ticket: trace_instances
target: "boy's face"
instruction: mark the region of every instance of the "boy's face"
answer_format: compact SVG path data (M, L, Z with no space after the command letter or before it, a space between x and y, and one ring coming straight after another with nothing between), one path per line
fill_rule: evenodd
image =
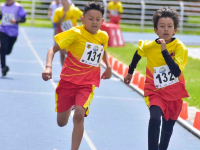
M100 28L104 20L102 17L102 13L100 11L93 9L88 11L87 10L86 14L83 14L85 15L81 17L82 21L82 22L85 26L85 29L92 34L96 34L97 32Z
M10 5L11 4L15 1L13 0L6 0L6 4Z
M69 4L68 0L61 0L61 4L64 6L68 7L69 5Z
M157 28L154 28L155 33L160 37L158 38L160 38L164 39L166 43L172 42L171 41L172 36L176 34L177 30L177 29L178 28L174 29L174 22L172 18L168 17L163 17L159 19L157 24Z

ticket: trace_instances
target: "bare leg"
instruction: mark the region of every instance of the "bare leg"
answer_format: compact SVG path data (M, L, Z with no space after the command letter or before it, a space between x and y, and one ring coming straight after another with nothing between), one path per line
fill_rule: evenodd
M71 108L66 111L61 113L57 113L57 122L58 126L62 127L66 125L68 122L68 121L71 111L72 108Z
M76 106L74 116L73 118L74 126L72 137L72 143L71 150L78 150L83 136L84 128L84 123L85 109L81 106Z
M61 65L63 66L65 59L66 50L64 49L65 50L60 50L60 55Z

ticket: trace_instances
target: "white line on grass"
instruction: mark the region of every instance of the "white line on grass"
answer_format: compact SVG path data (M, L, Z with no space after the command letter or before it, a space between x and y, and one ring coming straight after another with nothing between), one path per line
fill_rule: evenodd
M42 69L45 69L45 67L41 59L32 45L24 29L22 28L21 27L21 31L28 45L36 58L40 65L41 65ZM89 137L85 131L84 129L84 134L83 136L91 149L92 150L97 150L97 149ZM56 83L52 80L50 80L50 81L54 88L56 88ZM72 112L71 114L73 115Z

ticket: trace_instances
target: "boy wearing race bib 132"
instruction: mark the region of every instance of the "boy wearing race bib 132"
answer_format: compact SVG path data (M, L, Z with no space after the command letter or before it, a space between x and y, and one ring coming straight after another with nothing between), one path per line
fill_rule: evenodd
M188 56L188 51L184 44L179 40L171 37L176 34L178 26L179 20L179 16L178 12L174 9L169 7L167 8L164 7L156 11L153 17L154 29L159 38L154 41L139 41L138 47L133 57L133 59L129 67L128 73L124 79L125 84L129 84L132 78L132 75L137 64L142 57L147 57L146 77L144 89L145 102L149 108L150 112L150 116L148 132L148 150L167 150L170 139L173 131L173 127L175 123L178 118L182 108L182 98L189 97L188 93L185 87L185 82L183 74L183 71L186 65ZM159 138L161 119L162 115L162 126L161 130L160 145L159 142Z
M0 18L2 21L1 20L0 33L0 50L1 60L2 76L6 76L7 72L9 71L9 67L6 64L6 55L8 55L11 53L13 46L17 39L18 33L18 23L22 23L26 21L26 13L22 6L18 3L13 0L6 0L6 3L1 4L1 9Z
M77 24L78 19L81 17L83 13L82 12L78 7L72 6L71 5L71 1L67 0L61 0L63 7L57 8L54 15L53 21L56 25L58 28L58 33L69 30L71 28L74 26L78 25ZM64 51L60 51L61 66L62 65L64 64L64 62L66 52Z
M106 32L99 30L101 25L103 22L104 7L100 3L94 2L89 2L85 5L83 13L82 20L83 25L74 27L55 36L56 45L49 49L47 56L46 67L42 74L43 80L47 81L52 78L52 62L54 55L57 51L62 50L66 48L67 52L67 56L66 58L60 75L61 79L56 89L56 100L57 122L60 127L62 127L66 125L72 109L74 107L75 111L73 118L74 127L72 135L72 141L71 150L78 150L80 144L82 139L84 128L84 116L87 116L89 112L88 108L93 99L95 87L99 87L100 81L102 79L107 79L111 77L111 67L109 63L107 54L105 50L106 50L108 42L108 36ZM102 59L103 59L107 67L105 71L101 77L100 74L100 63Z

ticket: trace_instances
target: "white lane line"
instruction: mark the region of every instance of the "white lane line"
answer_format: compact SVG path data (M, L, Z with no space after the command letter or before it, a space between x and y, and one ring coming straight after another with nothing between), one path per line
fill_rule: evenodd
M5 92L14 93L27 94L35 94L39 95L37 94L44 95L55 95L53 93L41 92L32 92L26 91L12 90L4 90L0 89L0 92Z
M28 73L24 73L12 72L8 72L8 74L14 75L17 76L15 75L22 76L37 76L42 77L42 73L40 74ZM61 77L58 75L53 75L53 77Z
M42 92L37 92L27 91L13 90L8 90L0 89L0 92L14 93L27 94L34 94L49 95L54 95L54 93ZM119 97L115 97L101 96L94 96L94 98L101 99L117 100L124 100L135 101L139 101L144 99L138 98L131 98Z
M21 63L29 63L38 64L38 61L31 60L27 60L23 59L25 60L15 59L7 59L8 62L12 62ZM58 63L60 66L60 62L54 62L52 63L57 65ZM43 64L47 63L43 61L42 61Z
M21 30L21 31L28 45L35 56L40 65L41 65L42 69L45 69L45 67L42 61L34 48L31 43L26 33L22 27ZM83 136L91 149L92 150L97 150L97 149L87 134L85 130L84 129L84 134ZM54 88L56 88L56 83L52 80L50 80L50 81Z

